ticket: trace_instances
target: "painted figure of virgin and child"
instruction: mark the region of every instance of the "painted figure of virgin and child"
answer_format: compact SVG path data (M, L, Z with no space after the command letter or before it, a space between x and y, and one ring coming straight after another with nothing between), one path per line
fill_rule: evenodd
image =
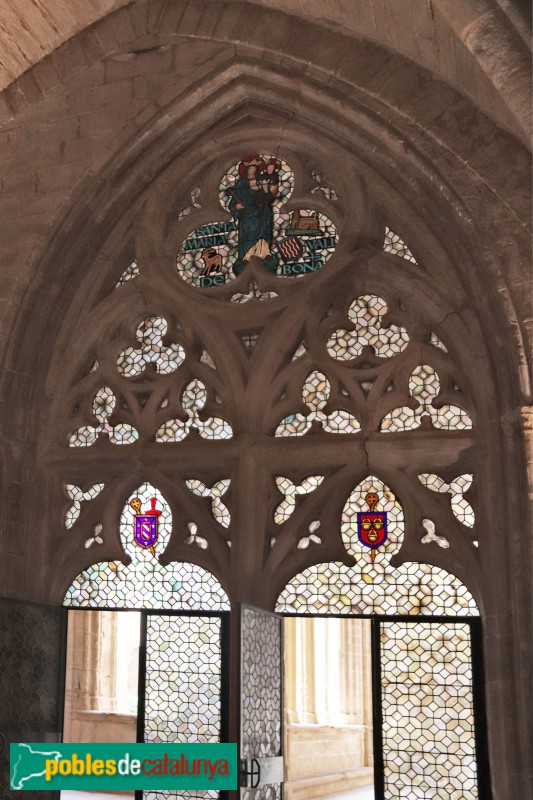
M238 167L239 176L233 188L227 189L230 196L229 210L238 226L238 259L233 266L234 274L239 275L253 256L262 260L265 268L274 274L278 265L278 257L271 252L273 233L273 214L272 205L279 195L279 172L282 163L276 158L272 158L267 161L256 155L243 160Z

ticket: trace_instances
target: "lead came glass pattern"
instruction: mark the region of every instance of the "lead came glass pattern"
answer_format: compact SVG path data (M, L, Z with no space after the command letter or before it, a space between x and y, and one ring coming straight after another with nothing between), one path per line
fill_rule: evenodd
M95 499L105 487L105 483L99 483L90 486L88 490L84 492L81 488L73 484L65 484L64 489L67 496L72 501L72 505L68 509L65 515L64 522L65 528L70 529L76 523L81 511L81 502Z
M181 403L186 416L184 421L178 418L171 419L161 425L156 434L156 441L161 443L178 442L186 438L192 430L196 430L202 439L223 440L232 438L233 432L231 425L224 419L216 417L210 417L204 420L200 414L207 402L207 390L204 384L198 379L193 379L185 388L182 394Z
M417 262L413 255L403 240L395 233L386 226L383 245L383 249L385 252L389 252L412 262L412 263L417 264Z
M276 610L280 612L313 613L429 615L435 614L451 616L478 615L475 601L468 589L453 575L440 568L426 564L407 562L396 568L391 567L390 559L400 549L404 534L404 520L402 508L389 488L376 477L370 476L359 484L349 496L343 510L341 529L343 541L348 553L356 559L354 567L348 567L338 561L313 565L291 579L279 597ZM360 543L357 533L357 512L366 510L365 496L369 492L376 492L380 498L375 510L387 512L388 537L384 545L375 551L374 563L368 549Z
M451 430L466 430L472 428L472 421L468 413L458 406L449 404L443 405L439 408L435 408L433 404L440 391L440 380L436 371L430 365L420 365L414 370L409 379L409 393L418 403L418 408L413 409L408 406L397 408L387 414L383 419L380 426L380 431L385 433L396 432L403 432L417 429L420 425L424 416L429 417L433 426L438 429Z
M282 476L277 476L275 479L277 488L283 496L283 500L279 504L274 512L274 520L275 524L280 525L287 521L294 511L296 507L296 500L297 496L308 494L316 490L322 483L324 476L308 476L298 485L294 484L289 478Z
M339 329L332 334L327 343L328 352L331 357L340 361L347 361L360 356L365 346L373 348L375 355L381 358L390 358L402 352L406 347L409 341L409 337L405 328L397 325L383 326L383 319L388 309L386 302L382 297L375 295L362 295L353 301L348 310L348 317L354 329Z
M211 511L214 518L219 524L226 528L230 526L231 518L229 510L221 499L229 489L231 481L228 477L215 483L212 487L208 487L203 483L197 479L189 479L185 481L187 488L194 494L198 496L211 498Z
M432 491L440 493L449 493L451 496L451 506L453 514L461 523L467 527L473 528L475 523L475 514L473 508L463 495L470 489L473 481L473 474L463 474L458 476L448 484L436 474L428 473L423 473L418 476L422 484Z
M387 622L381 624L381 685L382 693L385 800L449 800L453 798L472 800L477 799L470 632L469 624L460 623L419 623Z
M138 439L138 431L129 424L120 422L116 425L111 425L109 419L115 410L116 402L116 396L110 387L104 385L96 394L93 400L92 411L99 425L93 426L82 426L69 437L69 447L85 447L92 446L101 434L107 435L109 441L116 445L126 445L135 443Z
M334 252L338 242L338 233L335 225L329 217L315 209L302 208L286 210L285 204L294 190L294 172L284 160L268 154L257 154L245 158L231 167L222 178L219 185L219 199L222 207L232 218L203 224L190 232L182 243L177 256L176 265L180 277L188 283L199 288L210 288L223 286L241 274L253 258L259 259L268 273L283 278L296 278L313 273L323 267ZM244 302L253 298L265 300L278 296L275 292L254 292L238 292L232 297L232 302ZM333 190L324 188L325 193L333 197Z
M217 579L209 572L200 566L183 562L173 562L166 566L160 564L158 558L165 550L168 544L172 528L172 516L169 505L160 491L150 483L144 483L133 492L124 505L120 520L120 535L122 547L132 562L126 566L120 561L94 563L79 574L66 593L64 605L75 607L138 608L198 610L229 610L228 597ZM150 507L152 498L156 499L156 506L161 512L158 518L158 538L152 548L141 548L134 542L134 515L130 502L138 497L143 510Z
M324 432L338 434L351 434L359 432L361 428L360 424L356 417L344 409L333 410L328 415L325 411L331 392L331 384L324 374L315 370L308 375L303 385L302 396L303 401L309 410L305 413L297 413L291 414L282 420L277 427L275 433L276 437L302 436L311 431L313 421L321 426Z
M154 316L147 318L141 322L136 331L136 338L139 343L137 347L130 346L120 353L117 359L117 368L120 374L129 378L137 377L141 375L147 365L153 362L159 374L169 374L176 370L185 360L185 349L177 343L172 343L168 346L163 345L163 337L167 334L168 324L163 317Z
M256 789L241 789L241 800L281 800L281 784L272 784L260 787Z
M241 628L241 758L245 759L258 758L281 755L282 686L281 619L269 614L244 607L242 611ZM254 789L241 789L241 800L281 800L281 787L278 783Z
M202 567L185 562L176 562L164 567L155 562L151 567L131 564L126 567L120 562L102 562L90 566L76 577L66 593L63 606L79 607L128 608L200 610L229 610L229 602L226 594L215 577Z
M221 709L221 620L215 617L189 617L148 615L146 635L146 669L144 737L146 742L216 743L220 741ZM218 797L218 791L181 791L145 792L144 798L190 798L194 800L208 800Z
M116 284L116 288L120 287L140 274L140 269L138 264L136 260L133 260L130 264L124 271Z

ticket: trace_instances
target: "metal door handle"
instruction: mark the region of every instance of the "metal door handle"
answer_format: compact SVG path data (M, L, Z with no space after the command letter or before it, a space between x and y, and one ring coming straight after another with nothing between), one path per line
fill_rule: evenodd
M256 758L251 758L250 760L244 759L241 760L241 770L240 768L242 782L245 787L254 789L258 787L261 779L261 770L259 762ZM248 778L250 782L248 786Z
M251 761L251 788L257 788L260 782L261 776L261 771L259 763L254 757ZM253 781L254 777L256 779L255 784Z

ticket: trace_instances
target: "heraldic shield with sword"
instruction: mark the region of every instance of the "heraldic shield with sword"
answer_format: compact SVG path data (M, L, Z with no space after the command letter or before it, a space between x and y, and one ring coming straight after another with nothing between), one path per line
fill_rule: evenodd
M375 511L375 507L379 500L378 494L374 492L368 492L365 497L369 510L357 513L358 538L361 543L371 549L371 553L372 563L375 559L375 551L387 541L387 516L386 512Z
M158 541L158 519L162 512L156 508L156 498L151 497L151 508L143 513L141 511L142 505L139 498L135 497L130 501L130 505L133 509L135 513L134 520L134 540L140 547L150 550L153 556L155 556L154 544Z

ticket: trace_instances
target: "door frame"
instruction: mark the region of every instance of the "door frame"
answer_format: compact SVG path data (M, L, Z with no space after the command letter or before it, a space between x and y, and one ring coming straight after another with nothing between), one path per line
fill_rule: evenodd
M428 624L459 623L468 625L470 633L472 675L472 699L474 722L474 735L476 752L477 784L479 799L492 800L488 752L485 693L482 624L481 618L476 616L412 615L363 614L317 613L278 612L279 616L286 618L353 619L365 619L370 621L371 629L371 656L373 743L374 785L375 800L384 800L385 781L383 750L383 723L381 677L381 622L394 622L412 624L423 623Z
M280 762L283 773L280 781L279 800L283 800L284 794L284 762L285 756L284 727L284 626L283 619L284 615L274 611L267 610L245 603L239 603L236 611L238 622L238 677L239 681L238 702L238 749L240 784L235 796L241 799L251 792L255 794L254 790L242 785L245 777L248 773L244 772L246 761L255 762L258 771L257 775L258 779L261 772L258 759L262 762L262 767L270 770L273 762L281 760L274 768L277 773ZM279 672L280 676L279 687L280 697L279 716L280 720L279 747L279 756L258 756L245 759L243 755L244 740L243 721L243 700L246 690L243 684L244 658L246 643L243 634L243 626L244 610L272 619L279 620L279 635L280 657ZM260 784L259 788L268 785L275 785L279 782L275 780L270 784Z
M138 665L136 743L144 743L145 695L147 628L147 617L152 616L159 617L220 618L220 667L221 675L220 698L220 743L229 743L229 698L230 676L230 610L212 611L142 608L121 608L101 606L93 606L73 607L63 607L66 613L66 631L62 662L63 666L63 683L62 704L60 710L61 730L64 726L65 704L65 687L68 634L68 617L70 612L76 613L80 612L95 613L99 612L140 613L140 632L138 658ZM134 790L135 800L143 800L144 790ZM227 791L219 791L219 800L227 800Z

